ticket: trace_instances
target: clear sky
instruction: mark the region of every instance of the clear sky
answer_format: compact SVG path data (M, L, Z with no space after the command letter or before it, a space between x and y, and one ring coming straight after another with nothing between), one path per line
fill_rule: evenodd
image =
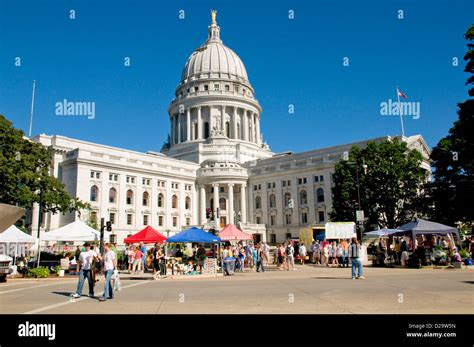
M173 96L187 58L206 39L211 9L217 9L222 41L242 58L263 111L261 129L270 148L276 152L291 150L296 152L400 133L400 122L398 116L380 116L380 103L396 97L396 84L408 97L408 101L420 102L421 118L405 117L406 135L422 134L432 148L446 134L456 118L456 103L467 99L463 57L466 50L465 31L474 21L472 1L463 0L399 0L369 1L299 0L287 1L227 0L223 1L187 0L161 1L132 0L94 1L90 0L44 1L0 0L0 111L19 128L28 131L32 81L37 80L33 133L55 134L140 151L159 150L169 131L167 108ZM59 116L55 114L55 103L63 100L96 102L95 119L77 116ZM131 67L124 67L124 57L130 57ZM294 115L288 112L288 104L294 104ZM294 19L288 19L288 10L294 10ZM349 66L343 66L343 57L349 58ZM459 58L459 66L453 66L453 57ZM179 10L184 10L185 19L179 19ZM70 19L70 10L75 10L75 19ZM15 66L17 56L21 59L21 66ZM399 19L399 10L403 10L403 19Z

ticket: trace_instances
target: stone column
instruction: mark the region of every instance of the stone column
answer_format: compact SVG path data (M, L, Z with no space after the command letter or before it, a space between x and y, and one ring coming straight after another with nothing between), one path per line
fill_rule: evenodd
M232 123L232 129L231 134L233 139L238 139L237 128L237 107L235 107L233 108Z
M233 183L229 183L228 185L228 189L229 209L228 213L229 219L228 223L230 223L234 224L234 198L233 189L234 185Z
M203 139L202 138L202 132L203 134L202 126L202 122L201 111L202 107L200 106L198 107L197 108L197 113L198 131L198 135L197 140Z
M255 143L256 143L255 128L255 113L253 112L252 111L250 115L251 127L251 141Z
M223 135L226 135L225 118L225 106L221 106L221 129L223 133Z
M256 116L256 128L257 138L256 143L260 145L261 143L260 125L260 118L259 114L255 114Z
M171 115L170 120L170 145L174 144L174 115Z
M246 185L245 183L241 185L241 221L242 223L246 223Z
M178 113L177 116L177 143L181 142L181 113Z
M190 141L191 139L191 121L190 112L190 108L187 109L186 118L187 116L186 123L186 141Z
M213 183L213 195L214 207L213 205L214 211L214 219L216 222L216 226L218 226L217 208L219 207L219 184L215 183L214 185Z
M199 193L200 203L199 207L200 209L199 213L200 219L200 224L203 225L206 223L206 196L205 185L201 185L200 188L200 195Z

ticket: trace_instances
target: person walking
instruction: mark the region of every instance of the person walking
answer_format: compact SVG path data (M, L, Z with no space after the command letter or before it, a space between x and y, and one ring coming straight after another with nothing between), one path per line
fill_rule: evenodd
M137 274L137 273L141 272L142 259L143 255L143 254L138 247L135 246L134 249L135 255L135 259L133 263L133 268L132 270L133 274Z
M92 277L92 265L93 261L96 256L96 253L90 249L90 244L85 242L84 246L85 250L79 254L79 258L77 262L77 271L79 274L79 279L77 288L76 292L71 296L78 299L82 294L83 287L86 277L88 281L89 291L88 297L94 298L94 283Z
M356 238L354 237L351 242L350 246L349 247L349 257L351 261L352 267L352 279L366 279L363 275L362 267L362 263L360 257L360 245ZM357 277L356 274L356 266L357 268Z
M238 246L236 250L237 255L234 257L238 258L239 262L240 270L242 272L244 272L245 268L245 249L242 247L238 248Z
M253 262L254 266L252 270L255 271L256 271L257 261L258 256L257 255L257 248L252 245L252 252Z
M257 272L260 272L260 268L262 272L266 272L265 271L264 265L265 253L263 249L264 248L259 245L257 247L256 253L257 251L257 257L256 261L257 265Z
M263 264L266 266L268 266L269 257L270 253L270 249L267 243L265 241L262 246L263 260Z
M140 242L140 252L143 254L142 259L142 266L143 272L147 272L148 271L147 262L147 250L145 244L142 242Z
M291 266L292 271L295 271L294 252L294 248L290 241L285 248L286 260L286 265L287 271L289 271Z
M301 262L301 265L304 265L306 256L307 256L307 251L305 246L303 242L299 247L299 254Z
M313 256L314 264L319 264L320 260L320 252L321 248L318 240L316 240L314 244L313 251Z
M321 253L322 257L321 262L321 264L325 266L329 266L329 262L328 264L329 258L329 245L327 242L323 247Z
M128 261L128 273L130 274L133 268L133 266L135 258L135 251L133 246L130 246L128 249L127 255Z
M108 299L113 299L113 288L111 285L111 278L117 265L117 260L115 254L111 249L109 243L105 243L104 246L103 262L103 266L105 278L105 284L103 294L103 296L98 300L102 302Z

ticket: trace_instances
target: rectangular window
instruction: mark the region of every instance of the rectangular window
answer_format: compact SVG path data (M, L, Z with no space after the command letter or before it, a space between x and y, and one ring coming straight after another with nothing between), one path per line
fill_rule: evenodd
M230 91L230 86L229 85L225 85L225 91Z
M275 225L275 218L276 220L275 216L276 217L275 215L271 215L270 218L270 225L273 225L271 226Z
M224 193L224 187L220 187L220 192L223 193Z
M97 223L97 213L96 211L92 211L90 215L90 221L93 223Z
M286 239L291 239L292 235L291 233L286 233Z
M163 226L163 216L159 216L158 219L158 226Z
M285 187L286 187L286 183L288 183L286 181L282 181L282 186Z
M198 92L199 88L198 86L195 86L194 89L195 92Z
M135 183L135 177L131 176L126 176L126 183L133 184Z
M192 223L191 222L190 218L186 218L186 226L188 226Z
M142 180L142 184L145 185L149 186L151 183L151 179L147 178L143 178Z
M110 213L109 216L109 220L113 226L115 223L115 213Z
M276 188L276 184L274 181L272 184L272 188Z
M148 225L148 215L143 215L143 225L146 226Z
M109 181L118 181L118 174L109 173Z
M173 227L177 227L178 222L177 221L177 217L173 217L172 222Z
M208 85L204 85L204 91L208 91L209 90L209 86Z
M257 191L257 187L258 189L257 185L254 185L254 191Z
M286 225L292 224L291 223L291 214L286 214L285 217Z
M100 179L100 172L96 172L96 179Z
M322 175L321 174L319 178L322 183L324 180L324 176Z
M256 218L256 224L261 224L261 218L262 217L258 216Z
M100 179L100 175L101 173L97 171L91 171L90 174L90 178L95 179L93 178L97 179Z
M306 224L308 221L307 214L306 212L302 212L301 216L301 220L302 224Z
M319 180L319 176L315 175L317 176L314 176L314 182L318 182Z
M127 225L132 225L132 214L127 214Z
M318 218L320 223L324 222L325 220L325 216L324 211L319 211L318 214Z
M298 184L302 184L302 179L300 178L298 178Z
M270 242L272 243L276 243L276 234L270 234Z
M215 91L219 91L219 84L214 84L214 89Z
M289 180L288 179L287 184L288 187L291 186L291 180Z
M90 174L90 178L94 178L95 174L94 176L94 171L91 171Z

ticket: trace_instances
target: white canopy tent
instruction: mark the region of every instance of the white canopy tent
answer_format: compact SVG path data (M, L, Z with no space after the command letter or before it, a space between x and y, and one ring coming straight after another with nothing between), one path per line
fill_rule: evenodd
M30 243L35 244L37 239L33 236L27 234L19 229L14 225L12 225L2 233L0 233L0 243Z
M10 227L0 234L0 243L4 243L14 247L14 252L10 247L6 245L5 250L6 255L11 254L9 255L14 255L14 263L16 263L16 258L18 254L25 254L25 248L21 245L19 250L19 245L30 244L36 244L37 240L36 237L27 234L19 229L15 225L11 225Z
M41 236L41 240L44 241L96 241L100 239L100 233L80 220L77 220L69 224L54 230L47 232Z

